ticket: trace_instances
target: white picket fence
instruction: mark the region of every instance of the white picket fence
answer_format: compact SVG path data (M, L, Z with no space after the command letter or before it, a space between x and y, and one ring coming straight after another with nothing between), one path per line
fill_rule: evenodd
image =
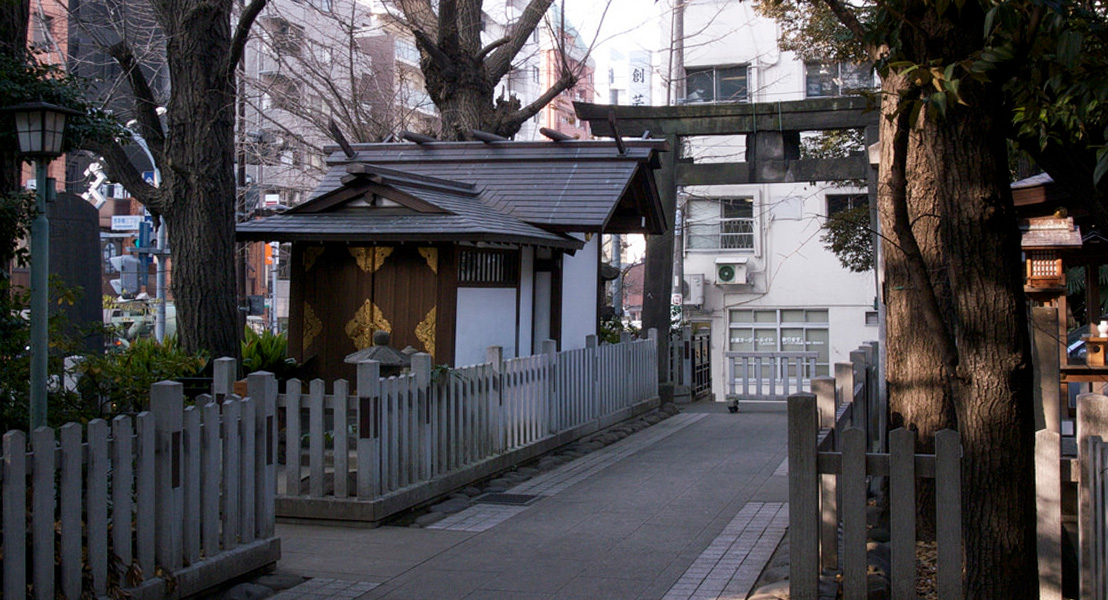
M378 363L370 361L358 364L356 390L351 391L346 380L335 381L329 395L322 380L311 381L304 395L301 381L289 380L284 393L273 397L283 422L284 468L278 476L277 515L300 518L377 521L605 426L657 406L656 340L650 339L599 346L591 335L585 348L557 353L553 342L545 343L543 354L503 361L500 348L489 348L487 363L450 370L432 370L430 355L413 354L411 374L380 379Z
M280 544L274 534L275 406L268 391L277 389L271 374L256 374L249 379L251 397L223 396L216 402L205 396L193 406L184 407L181 383L161 382L152 386L150 411L106 421L95 418L84 427L72 422L55 430L41 426L28 436L20 430L4 434L0 499L3 504L3 595L7 598L79 598L84 590L101 597L117 587L137 598L185 597L279 560Z
M727 394L728 400L734 405L746 403L771 403L784 404L789 395L799 392L808 391L810 381L815 373L816 352L725 352L725 359L728 365Z

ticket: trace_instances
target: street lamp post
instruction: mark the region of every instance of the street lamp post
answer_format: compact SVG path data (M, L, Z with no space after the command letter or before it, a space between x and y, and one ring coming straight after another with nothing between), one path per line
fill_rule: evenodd
M30 426L32 430L47 424L47 392L48 318L49 227L46 215L46 204L50 190L47 175L47 165L61 153L66 116L80 112L39 101L7 107L3 111L14 114L20 150L23 155L34 159L36 167L36 212L31 228L31 307Z

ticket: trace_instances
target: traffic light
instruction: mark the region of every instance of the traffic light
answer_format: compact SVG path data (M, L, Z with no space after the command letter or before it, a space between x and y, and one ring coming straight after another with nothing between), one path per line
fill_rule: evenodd
M142 268L142 261L137 257L130 255L123 255L110 258L111 265L120 273L120 278L111 280L110 283L116 293L126 297L135 295L138 291L140 287L139 275Z

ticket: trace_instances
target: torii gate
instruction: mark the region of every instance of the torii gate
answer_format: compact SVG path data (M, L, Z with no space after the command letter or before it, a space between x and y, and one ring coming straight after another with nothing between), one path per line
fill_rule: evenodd
M761 103L690 104L678 106L622 106L573 102L578 119L588 121L593 135L665 138L674 151L663 156L656 178L666 220L666 233L656 236L648 236L644 272L643 328L656 328L659 333L668 332L670 321L670 284L673 280L676 191L678 186L775 183L807 181L867 180L871 223L877 223L876 174L867 155L828 159L799 159L800 132L845 129L864 129L867 149L878 142L879 112L867 98L854 96L783 102ZM684 136L747 135L746 162L698 164L680 154ZM672 399L673 385L668 381L669 335L659 335L658 358L662 400ZM874 250L879 247L875 233Z

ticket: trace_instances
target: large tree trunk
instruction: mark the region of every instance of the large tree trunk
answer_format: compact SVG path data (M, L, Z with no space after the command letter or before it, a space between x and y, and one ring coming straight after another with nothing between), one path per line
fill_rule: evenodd
M957 107L932 140L932 163L946 165L945 188L942 192L943 230L954 302L953 321L959 355L958 374L953 378L955 403L963 445L963 515L967 562L967 598L1033 598L1038 585L1035 550L1034 427L1030 344L1020 256L1020 237L1006 172L1005 117L994 113L1002 104L994 86L987 87L969 98L970 107Z
M952 405L963 437L963 531L966 546L966 598L1032 598L1036 589L1034 468L1031 362L1022 280L1018 230L1007 179L1004 116L995 112L1002 105L996 85L963 79L961 91L967 106L950 101L945 115L922 113L920 126L906 135L907 117L886 122L882 132L883 148L881 202L882 226L887 235L908 222L918 245L886 243L890 404L894 421L916 426L922 432L949 424ZM901 51L906 59L925 66L940 55L948 60L971 55L980 45L983 17L977 5L969 2L952 21L935 14L933 5L913 1L903 17L915 25L903 30ZM908 81L892 76L885 78L886 104L893 105L901 93L907 103L931 93L930 83L913 90ZM890 221L894 202L906 202L908 219Z
M177 305L178 330L182 346L189 351L204 349L214 357L238 357L240 350L234 275L234 212L235 190L233 171L234 83L231 70L212 57L224 58L230 54L230 2L213 2L200 7L186 0L154 0L160 14L167 15L167 63L174 82L167 113L168 118L163 179L168 198L165 212L173 258L172 286Z
M890 428L905 427L917 433L917 453L934 453L934 434L941 429L956 427L948 373L943 361L941 332L931 335L921 335L922 317L926 309L924 296L912 280L906 254L892 237L884 236L881 243L884 262L886 312L889 325L886 334L886 367ZM929 284L934 288L943 313L949 314L950 295L939 235L938 202L937 193L940 173L930 169L913 168L911 177L906 183L907 209L913 232L929 274ZM893 143L883 143L882 150L878 209L883 231L891 231L894 218L890 189L894 175L888 167L893 164ZM934 483L930 480L920 480L917 484L917 500L921 508L917 514L917 532L922 540L934 539L935 527ZM925 125L910 135L907 151L908 164L912 166L935 128L934 123ZM897 102L882 103L881 140L892 140L895 135ZM883 79L883 88L893 97L907 85L900 75L891 74Z

